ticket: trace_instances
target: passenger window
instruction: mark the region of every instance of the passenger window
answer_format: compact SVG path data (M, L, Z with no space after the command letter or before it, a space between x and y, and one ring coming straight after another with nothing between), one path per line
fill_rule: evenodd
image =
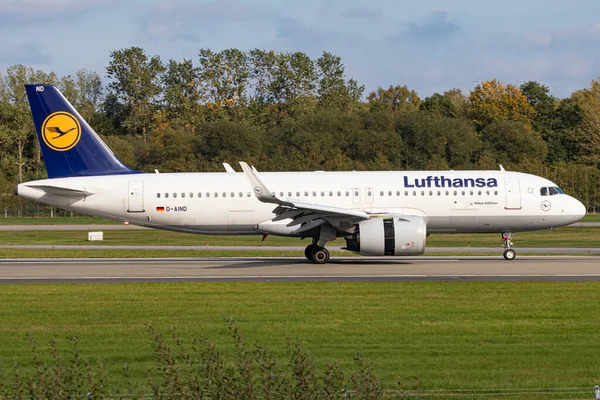
M347 190L345 193L346 198L347 197L349 196L349 192Z
M400 196L400 191L396 191L396 196Z
M292 192L288 192L288 197L291 197L292 196Z
M473 191L470 191L470 192L471 197L474 193Z
M453 191L453 195L456 196L457 195L457 191Z
M429 195L432 196L433 194L433 192L431 191L429 191Z
M405 196L408 196L409 193L407 192L409 191L405 191Z
M167 193L166 192L164 197L166 198L169 198L169 194Z
M247 192L247 197L251 197L251 192Z
M177 198L177 193L173 193L173 198Z
M308 193L306 190L304 193L305 198L306 197L308 197Z
M494 192L494 195L498 195L498 191L496 189Z
M329 191L329 196L332 197L333 196L333 192L331 191Z
M233 192L230 193L230 194L232 198L235 197L235 193Z
M243 197L243 193L241 192L238 193L240 198Z
M314 190L312 193L313 197L316 197L316 193Z
M210 193L208 191L206 194L207 199L208 198L210 197Z
M356 190L354 193L354 196L358 196L359 194L358 190L357 192Z
M421 196L424 196L425 195L425 191L421 191Z
M478 194L479 195L483 194L482 193L479 189Z
M339 197L341 196L341 192L339 190L337 193L338 198Z
M161 196L161 194L159 193L157 193L157 198L160 198Z
M189 194L190 199L191 198L193 198L193 194L191 191Z
M449 195L449 191L445 191L445 195L448 196Z
M418 195L417 194L416 190L415 192L414 190L412 194L414 195L412 196L414 196Z
M215 198L218 198L218 192L215 192L214 195Z
M383 197L384 196L384 192L382 191L380 191L380 197ZM368 193L369 197L371 194L370 190Z
M181 193L181 197L184 198L185 198L185 193Z
M200 192L198 192L197 195L198 198L201 198L202 197L202 193Z
M388 196L392 196L392 191L388 191Z
M324 197L325 196L325 192L323 191L321 191L321 197Z
M300 192L296 192L296 197L300 197Z
M280 197L283 197L284 195L284 193L282 192L280 192Z

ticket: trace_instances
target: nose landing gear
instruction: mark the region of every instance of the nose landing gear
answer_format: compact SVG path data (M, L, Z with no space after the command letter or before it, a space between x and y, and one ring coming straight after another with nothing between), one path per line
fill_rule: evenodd
M514 260L516 257L516 251L510 247L513 245L512 240L514 236L514 234L510 232L506 232L502 234L502 239L504 242L503 246L505 250L503 254L505 260Z

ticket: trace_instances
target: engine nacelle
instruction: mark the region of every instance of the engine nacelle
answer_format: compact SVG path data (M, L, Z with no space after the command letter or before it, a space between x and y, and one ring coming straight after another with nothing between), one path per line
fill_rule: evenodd
M400 256L419 255L424 253L426 242L426 223L424 218L420 216L410 216L396 215L383 218L375 218L358 223L352 236L346 239L347 246L346 249L365 255L378 256L388 255L393 256Z

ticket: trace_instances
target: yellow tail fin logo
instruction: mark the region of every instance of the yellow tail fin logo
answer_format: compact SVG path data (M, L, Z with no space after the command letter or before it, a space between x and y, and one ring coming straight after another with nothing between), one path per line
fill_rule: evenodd
M48 147L56 151L66 151L74 147L79 141L81 137L81 127L77 117L67 112L62 111L53 113L46 118L42 125L42 136L43 140Z

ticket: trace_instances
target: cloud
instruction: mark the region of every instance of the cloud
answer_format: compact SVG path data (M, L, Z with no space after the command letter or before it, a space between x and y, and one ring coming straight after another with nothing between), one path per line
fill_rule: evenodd
M46 24L58 21L65 23L69 23L72 18L94 12L100 9L109 9L119 2L116 0L89 0L85 1L77 0L5 0L0 2L0 29L14 29L40 23Z
M461 27L455 22L449 19L448 13L444 11L434 11L418 22L413 22L409 23L407 28L404 32L404 36L417 41L434 41L447 39L455 36L462 31Z
M192 0L173 0L169 1L157 1L135 16L140 26L141 33L152 39L167 41L171 40L196 41L208 34L212 37L232 24L259 23L270 13L266 10L245 4L240 0L216 0L209 2L200 2Z
M54 57L43 51L40 44L36 42L28 42L17 45L13 43L4 43L0 42L0 63L8 65L22 64L27 65L46 65L50 64L54 61Z
M351 18L362 19L376 20L380 18L382 14L381 10L374 9L366 7L360 6L355 7L345 11L341 14L345 17Z

